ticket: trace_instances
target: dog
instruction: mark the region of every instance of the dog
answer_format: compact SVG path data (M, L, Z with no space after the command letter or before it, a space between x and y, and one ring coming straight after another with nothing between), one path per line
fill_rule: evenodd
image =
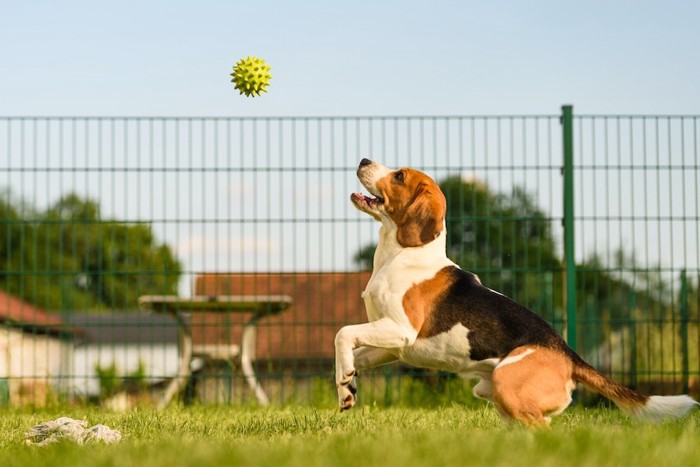
M352 205L381 223L371 278L362 294L369 323L341 327L335 338L336 360L336 382L340 411L348 410L356 403L356 371L390 363L399 360L418 367L448 371L479 380L473 390L475 395L492 403L503 420L533 427L549 426L552 417L563 412L571 402L575 384L579 383L613 401L622 411L630 416L654 421L685 416L698 403L688 396L647 396L639 394L600 373L572 350L550 324L530 310L498 292L484 286L475 274L463 270L446 256L446 200L437 183L424 173L410 168L392 170L364 157L359 164L356 176L371 195L351 194Z

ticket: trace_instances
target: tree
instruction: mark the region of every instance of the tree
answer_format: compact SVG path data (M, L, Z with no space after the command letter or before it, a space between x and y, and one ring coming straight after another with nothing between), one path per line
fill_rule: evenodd
M484 284L505 294L549 317L553 314L554 298L555 282L560 282L561 262L556 251L556 244L552 232L552 221L535 204L531 196L516 186L509 195L493 193L486 184L475 180L465 180L457 175L441 181L440 186L447 199L447 253L457 264L478 274Z
M157 242L148 224L124 222L102 218L98 202L67 193L44 212L34 213L27 209L25 217L8 203L0 204L0 213L6 221L4 230L0 235L1 246L0 269L6 272L0 275L0 287L46 309L135 308L140 294L175 294L182 267L168 246Z
M13 260L16 253L21 249L22 241L20 222L20 215L13 203L9 192L5 192L0 199L0 259L4 264L8 264ZM5 267L0 267L0 281L6 280L9 274L9 269Z

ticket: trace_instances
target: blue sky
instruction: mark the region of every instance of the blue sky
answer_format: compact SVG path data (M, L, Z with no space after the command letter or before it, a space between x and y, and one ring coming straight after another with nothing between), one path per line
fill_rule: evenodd
M559 115L561 104L574 104L576 114L700 114L700 1L567 1L517 0L297 2L269 1L14 1L0 0L0 116L304 116ZM462 138L452 132L452 151L432 148L447 141L445 123L432 134L432 122L380 155L384 133L368 131L365 123L350 122L346 132L315 137L321 122L300 122L298 131L311 128L311 150L301 136L292 144L287 130L234 122L195 122L194 137L188 137L191 123L181 122L181 133L172 134L173 123L156 122L154 134L149 122L101 121L88 124L78 120L0 124L0 164L21 169L1 174L0 188L7 186L37 206L46 207L68 189L99 200L106 215L121 219L177 219L157 226L157 236L174 246L189 270L352 269L352 253L376 238L376 227L347 203L349 192L360 189L350 170L336 171L333 180L324 172L271 173L263 171L249 181L245 171L140 173L122 172L121 166L159 164L178 167L265 164L268 157L284 168L288 163L352 168L362 156L373 156L391 165L409 165L430 159L433 165L449 165ZM620 245L645 252L650 264L664 257L669 264L698 268L697 222L648 225L629 232L614 225L611 239L588 225L578 244L578 255ZM241 97L230 82L231 65L246 55L262 56L272 66L271 92L258 98ZM535 192L540 205L555 216L560 206L558 169L548 185L536 179L516 180L510 171L471 173L505 192L516 182ZM697 173L690 171L687 183L675 180L624 180L624 194L650 191L660 198L673 186L677 193L663 207L684 206L688 215L697 215L697 203L689 206L674 200L696 200ZM300 231L287 240L281 225L239 223L237 219L264 219L271 212L248 212L260 195L269 192L269 206L301 206L284 215L326 219L325 224L292 224ZM681 148L685 137L689 160L697 160L697 131L686 124L654 136L653 124L646 145L661 148L649 160L664 160L666 148ZM263 156L265 144L227 160L224 125L250 145L271 133L273 153ZM472 154L469 140L461 157L465 166L502 162L499 143ZM600 205L634 211L643 198L600 191ZM659 245L664 238L690 239L687 248L641 250L635 245ZM520 155L528 163L559 154L557 147ZM323 152L333 135L351 142L345 149ZM72 171L32 171L34 165L79 167ZM620 156L646 156L638 144ZM208 218L193 229L188 219L202 215ZM407 131L402 123L392 122L386 131ZM481 144L482 137L467 130L464 137ZM78 169L82 166L106 168L104 173ZM590 197L583 195L577 200L590 208ZM337 248L336 239L344 239L345 249ZM208 199L225 200L211 207ZM2 161L4 147L12 156ZM331 222L336 217L354 222Z
M213 1L26 1L3 2L0 18L0 115L205 115L228 116L267 115L405 115L557 114L562 103L574 103L576 113L666 113L697 114L700 107L700 26L700 2L688 1L455 1L355 1L351 2ZM246 55L263 56L272 67L273 81L268 94L254 100L237 95L228 79L234 61Z

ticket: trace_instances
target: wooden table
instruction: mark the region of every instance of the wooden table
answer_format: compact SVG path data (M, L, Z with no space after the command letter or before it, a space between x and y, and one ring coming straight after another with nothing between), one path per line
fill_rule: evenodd
M292 303L291 297L285 295L197 296L186 298L173 295L148 295L139 297L139 306L144 310L172 315L178 326L179 366L178 373L169 383L159 404L161 408L167 406L177 394L185 388L191 375L192 346L192 330L187 318L190 314L199 312L232 313L251 313L250 319L244 324L241 339L241 370L247 382L261 405L269 405L269 400L258 381L252 364L256 358L257 325L260 319L277 314L288 308Z

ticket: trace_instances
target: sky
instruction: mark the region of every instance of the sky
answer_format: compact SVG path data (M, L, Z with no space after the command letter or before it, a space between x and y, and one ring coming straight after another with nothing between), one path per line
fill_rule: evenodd
M14 1L0 0L0 116L40 116L195 117L559 115L562 104L572 104L576 115L700 115L700 2L671 0L546 1L542 0L440 1L186 1ZM408 141L402 134L424 125L415 120L410 128L399 120L389 120L387 133L379 133L384 121L364 122L325 121L299 122L297 139L290 139L287 122L260 123L164 121L116 121L0 121L0 188L6 185L39 207L47 207L69 188L100 201L106 214L120 219L166 219L159 236L176 248L190 270L298 269L352 269L351 253L376 238L376 228L346 203L349 192L359 189L351 168L388 134L390 162L400 166L433 159L433 166L450 165L462 134L452 129L450 150L431 151L446 140L450 123L428 123ZM697 223L687 222L683 228L646 226L639 243L656 245L653 261L666 256L675 267L698 266ZM240 96L229 79L236 60L251 55L263 57L271 67L272 79L268 94L253 98ZM552 166L551 185L525 181L543 207L556 216L561 206L557 192L559 147L521 158L539 157ZM678 125L656 137L652 121L645 144L662 150L686 138L689 158L697 157L697 128ZM667 207L697 196L697 169L685 183L668 177L650 184L638 179L634 190L679 188ZM465 142L466 167L501 163L501 142L493 142L473 158ZM639 209L640 195L613 201L601 190L601 205L618 205L621 212ZM674 237L679 231L693 249L664 254L661 239ZM224 134L244 137L247 149L233 161L225 148ZM299 166L325 166L334 136L336 148L347 139L343 154L334 153L330 173ZM251 225L247 220L274 217L279 206L288 223ZM150 165L184 167L183 172L121 171ZM515 183L513 172L493 171L475 175ZM263 192L268 192L270 213L250 212ZM579 256L584 257L584 247L600 249L596 241L581 234ZM247 165L262 168L252 180L243 179L251 172L234 168ZM275 166L295 165L296 170L265 171L268 159ZM281 138L265 155L264 135ZM328 220L306 227L293 216ZM610 242L612 248L640 235L638 231ZM532 144L531 122L522 123L522 132ZM284 236L290 224L299 231L289 240ZM506 136L511 122L495 122ZM189 222L212 209L204 223ZM484 138L465 129L465 136L483 142ZM207 167L230 168L213 176ZM683 212L698 215L696 202ZM624 155L634 159L640 151L630 149ZM3 160L3 147L16 156ZM209 207L212 198L229 200ZM97 143L104 158L94 158ZM589 196L577 199L584 209ZM628 140L625 127L617 137ZM189 171L193 162L203 170ZM341 251L338 242L351 245Z
M390 1L175 1L13 1L3 0L0 21L0 115L135 116L265 116L558 114L561 104L573 104L577 114L696 114L700 103L700 27L700 2L683 0L645 1L618 0L577 2L532 0ZM231 67L241 56L260 55L271 65L273 78L268 94L258 98L241 97L230 82Z

